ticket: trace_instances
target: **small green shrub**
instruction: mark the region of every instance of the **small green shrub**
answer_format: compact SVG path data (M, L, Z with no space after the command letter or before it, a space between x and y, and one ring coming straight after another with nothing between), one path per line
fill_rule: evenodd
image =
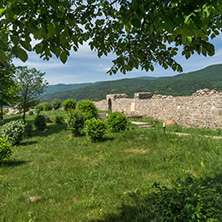
M25 135L27 136L31 136L33 128L32 124L30 123L26 123L25 126Z
M64 101L62 105L64 110L67 111L74 110L76 107L76 101L73 99L68 99Z
M33 111L29 111L28 115L29 113L29 117L30 116L34 115L34 112Z
M84 101L80 101L77 105L77 110L78 110L84 113L86 119L88 119L97 118L98 114L98 112L96 107L94 103L88 100L82 100Z
M112 113L111 113L107 119L107 124L109 128L111 131L112 132L118 132L122 130L125 130L127 128L128 122L127 117L123 114L119 112L114 112Z
M52 102L52 106L54 110L56 110L60 108L61 106L61 100L57 99L54 99Z
M15 145L19 144L23 137L23 135L25 131L25 125L20 121L11 121L11 122L4 124L2 128L2 136L7 139L10 144Z
M73 111L75 112L70 113L67 123L67 129L71 130L74 136L82 135L81 134L81 132L84 126L84 121L85 123L84 116L81 112L77 111Z
M46 126L46 121L44 116L42 115L37 115L34 120L34 124L37 129L39 130L43 130Z
M4 115L8 113L10 111L8 110L3 110L3 113Z
M65 123L64 118L62 115L56 115L55 120L56 124L61 125Z
M105 133L106 127L104 121L100 119L98 119L92 118L94 119L90 119L86 121L85 126L85 130L87 137L88 135L90 139L95 142L95 141L99 141L102 140L103 137Z
M221 194L222 192L221 185L217 184L213 182L205 182L192 176L193 175L188 175L184 183L179 178L176 182L175 186L170 189L164 186L161 187L158 183L154 183L154 188L157 190L150 195L149 195L143 205L144 211L149 213L153 220L150 221L190 221L194 222L199 221L199 222L204 221L222 221L222 198Z
M35 110L43 111L43 105L41 104L39 104L35 106Z
M52 105L51 104L47 102L43 102L42 104L43 108L44 111L48 111L52 110Z
M9 157L10 156L12 152L12 148L10 144L8 144L7 139L3 138L0 138L0 161L5 159Z

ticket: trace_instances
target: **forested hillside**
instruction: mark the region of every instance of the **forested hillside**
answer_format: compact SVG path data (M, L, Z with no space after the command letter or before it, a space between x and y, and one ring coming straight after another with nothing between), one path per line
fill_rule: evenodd
M100 83L98 82L96 83L89 83L73 84L60 84L52 85L48 85L46 91L45 90L44 95L47 94L53 93L66 91L78 89L91 86L94 85L96 85Z
M222 91L222 64L218 65L214 65L210 66L198 71L192 72L186 74L182 74L171 77L153 78L147 80L146 77L130 79L124 79L113 81L101 82L88 87L56 93L44 95L40 98L42 102L43 101L52 101L55 97L63 101L68 98L73 98L78 101L83 99L98 100L105 99L106 94L121 93L125 93L132 97L135 92L139 92L150 91L156 94L161 94L177 96L186 96L190 95L199 89L207 88Z

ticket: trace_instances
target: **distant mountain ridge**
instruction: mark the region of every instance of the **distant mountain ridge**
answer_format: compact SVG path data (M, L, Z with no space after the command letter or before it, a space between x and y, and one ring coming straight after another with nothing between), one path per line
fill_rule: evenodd
M48 94L53 93L66 91L78 89L91 86L92 85L99 84L99 82L95 83L88 83L72 84L60 84L52 85L48 85L46 91L45 90L44 94Z
M196 91L200 89L207 88L222 91L222 64L218 64L216 65L212 65L200 70L183 74L176 75L171 77L142 77L100 82L93 83L79 84L69 84L72 85L77 85L78 88L70 90L57 92L43 95L40 98L41 101L47 101L49 102L56 98L60 99L62 101L69 98L73 98L78 101L85 99L93 100L97 101L98 100L104 99L107 94L118 93L125 93L132 97L135 92L152 92L156 94L160 94L178 96L186 96L190 95ZM61 89L66 89L64 85L63 88Z

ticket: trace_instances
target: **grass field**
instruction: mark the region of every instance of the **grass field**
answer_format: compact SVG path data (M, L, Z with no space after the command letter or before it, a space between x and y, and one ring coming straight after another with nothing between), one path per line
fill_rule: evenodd
M102 221L138 221L138 201L148 194L153 191L152 185L155 181L170 187L178 177L185 178L188 172L205 180L210 179L221 182L222 158L222 141L197 135L205 130L192 129L190 136L179 136L171 134L164 134L160 126L155 129L141 129L137 128L119 133L107 133L103 142L94 143L84 136L80 137L72 137L70 131L66 130L65 125L59 126L53 123L47 126L48 131L44 133L40 131L34 131L32 137L24 139L19 146L13 147L13 154L10 159L0 164L0 221L10 222L59 221ZM6 116L6 121L22 118L18 115ZM57 112L50 111L46 113L53 121ZM206 134L217 135L219 131L206 130ZM29 122L33 122L34 116L26 116ZM57 111L65 115L62 111Z

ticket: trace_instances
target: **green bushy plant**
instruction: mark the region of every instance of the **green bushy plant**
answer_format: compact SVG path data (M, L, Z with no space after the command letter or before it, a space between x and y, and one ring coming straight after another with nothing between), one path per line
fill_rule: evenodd
M84 126L85 118L84 120L84 115L80 112L75 110L74 112L70 113L69 117L67 121L67 129L71 130L74 136L76 136L80 135L82 130Z
M170 189L164 186L161 187L158 183L154 183L154 188L157 190L150 195L149 195L143 205L145 211L149 213L154 221L190 221L194 222L199 221L199 222L206 221L222 221L222 198L221 194L222 192L221 185L216 184L213 182L209 182L207 183L189 174L184 182L179 179L177 180L175 185Z
M0 161L5 159L9 157L10 156L12 152L12 148L10 144L8 143L7 139L3 138L0 138Z
M92 118L92 119L87 120L85 124L85 130L87 137L88 135L90 139L95 142L96 141L98 141L102 140L103 137L105 133L106 128L105 124L103 120L99 119Z
M33 127L31 123L26 123L25 126L25 135L30 136L31 136L33 128Z
M28 115L29 113L29 117L30 116L34 115L34 112L33 111L29 111Z
M39 130L43 130L46 126L46 120L44 116L42 115L37 115L34 120L34 123L35 127Z
M10 110L3 110L3 114L7 114L9 111Z
M64 118L62 115L56 115L55 120L56 124L61 125L65 123Z
M52 105L51 104L47 102L43 102L42 104L43 108L44 111L48 111L52 110Z
M112 132L118 132L122 130L125 130L127 128L128 122L127 117L123 114L119 112L114 112L112 113L111 113L107 119L107 124L109 128L111 131Z
M42 111L43 111L43 105L41 104L39 104L35 106L35 110Z
M98 112L96 107L94 103L88 100L82 100L84 101L80 101L77 105L77 110L79 110L84 113L86 119L88 119L97 118Z
M2 136L8 140L8 142L12 144L12 145L16 145L19 144L23 137L23 135L25 131L25 124L20 121L11 121L11 122L4 124L2 128Z
M76 107L76 101L73 99L68 99L64 101L62 105L64 110L67 111L74 110Z
M57 99L54 99L52 102L52 106L54 110L56 110L60 108L61 106L61 100Z

